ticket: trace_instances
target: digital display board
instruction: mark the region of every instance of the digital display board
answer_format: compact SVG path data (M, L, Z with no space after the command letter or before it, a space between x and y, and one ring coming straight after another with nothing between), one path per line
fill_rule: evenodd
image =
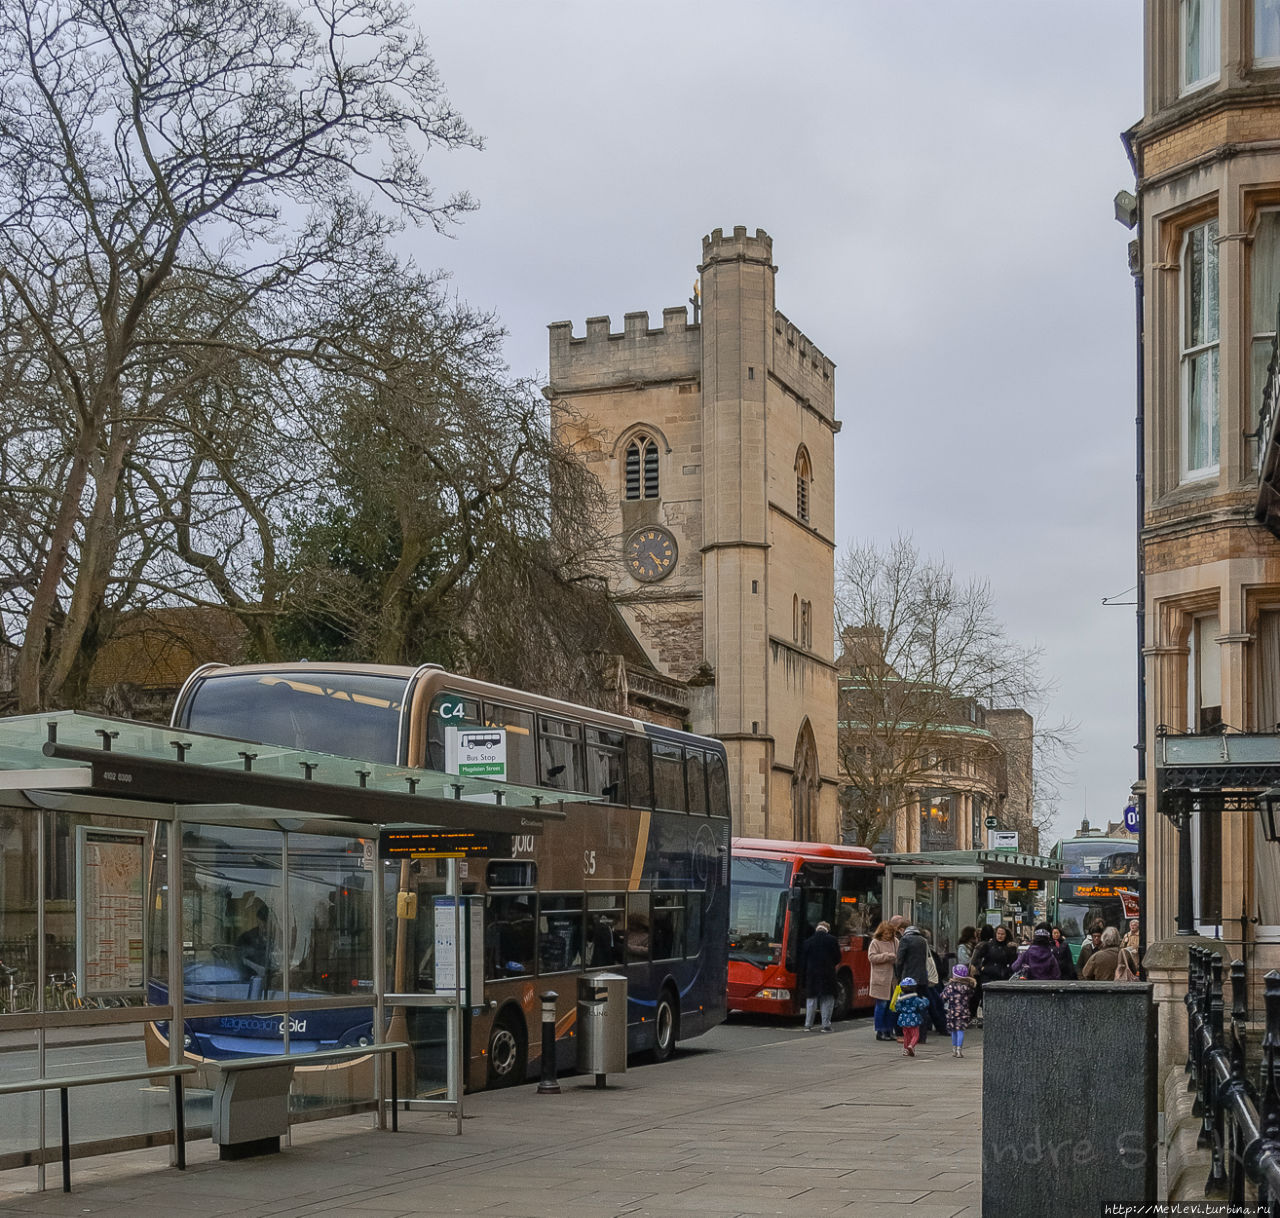
M1023 879L989 878L986 881L986 891L991 892L997 892L1021 890L1032 891L1041 891L1043 886L1043 881L1039 879Z
M408 858L425 859L456 858L461 859L509 856L512 852L512 835L440 828L421 830L384 832L379 839L378 855L382 859L401 859Z
M1137 893L1128 888L1106 885L1075 884L1071 891L1075 897L1096 898L1136 897Z

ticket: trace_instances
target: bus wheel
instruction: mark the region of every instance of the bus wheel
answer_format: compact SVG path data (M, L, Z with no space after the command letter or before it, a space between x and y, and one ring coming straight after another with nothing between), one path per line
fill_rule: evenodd
M664 1062L672 1057L678 1036L678 1001L675 994L669 988L664 988L658 1000L655 1015L655 1042L652 1054L654 1062Z
M509 1012L505 1012L495 1021L490 1034L487 1059L488 1063L487 1072L488 1086L492 1088L513 1085L523 1081L525 1073L526 1049L523 1025Z
M851 976L847 971L842 971L837 974L835 999L833 1009L833 1019L838 1020L846 1019L851 1015L853 1007L853 989Z

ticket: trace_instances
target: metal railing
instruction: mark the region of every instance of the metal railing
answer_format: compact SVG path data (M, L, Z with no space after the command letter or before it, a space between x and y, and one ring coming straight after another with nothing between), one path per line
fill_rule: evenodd
M1280 972L1268 972L1264 979L1265 1028L1256 1082L1251 1081L1247 1058L1248 980L1243 960L1230 962L1232 1000L1229 1028L1224 1004L1222 955L1194 946L1190 950L1187 993L1184 1000L1188 1017L1188 1059L1189 1089L1197 1094L1192 1113L1202 1121L1197 1146L1211 1150L1210 1172L1205 1187L1205 1196L1225 1199L1234 1205L1245 1205L1250 1184L1257 1188L1257 1213L1280 1218L1280 1046Z

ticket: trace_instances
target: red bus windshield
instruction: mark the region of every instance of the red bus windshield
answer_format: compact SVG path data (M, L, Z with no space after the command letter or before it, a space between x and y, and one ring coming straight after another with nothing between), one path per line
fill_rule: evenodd
M732 867L729 942L729 959L744 960L760 966L775 960L782 941L792 866L789 861L734 857Z

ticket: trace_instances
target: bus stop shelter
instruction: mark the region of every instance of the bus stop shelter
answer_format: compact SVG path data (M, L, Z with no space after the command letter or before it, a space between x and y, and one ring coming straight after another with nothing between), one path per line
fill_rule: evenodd
M1048 857L987 849L885 854L885 916L900 914L931 933L935 949L944 955L954 953L960 930L965 926L999 921L1013 927L1033 920L1035 910L1046 906L1049 885L1060 873L1061 865Z
M210 736L147 723L63 712L0 720L0 1091L0 1169L35 1165L44 1184L44 1164L61 1155L60 1130L38 1084L77 1075L76 1100L74 1156L160 1144L175 1143L180 1103L189 1137L210 1125L208 1089L220 1059L272 1053L297 1057L290 1119L309 1119L371 1107L384 1119L385 1073L362 1048L418 1031L400 1092L445 1107L462 1127L461 1010L468 998L467 934L458 874L468 855L510 856L512 836L538 834L574 795ZM402 898L411 866L439 867L449 916L436 909L431 985L403 994L415 908ZM139 1071L193 1065L189 1089L147 1086ZM343 1062L306 1067L306 1054L346 1048Z

